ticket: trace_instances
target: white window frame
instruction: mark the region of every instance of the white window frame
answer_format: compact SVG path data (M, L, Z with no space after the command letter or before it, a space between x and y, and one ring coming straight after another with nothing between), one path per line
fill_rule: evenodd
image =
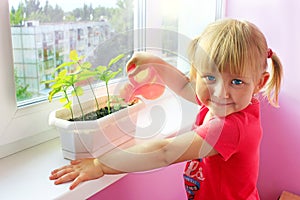
M17 106L17 102L15 94L14 67L13 62L13 51L11 39L11 33L9 17L9 4L8 0L1 0L0 3L0 60L0 89L1 93L0 104L0 158L1 158L16 152L54 138L58 136L56 131L48 125L48 116L50 112L62 106L60 103L55 101L50 104L46 101L36 104L20 107ZM155 17L156 13L154 11L153 16L141 17L141 19L135 18L135 28L148 25L150 17ZM216 14L216 18L224 17L225 0L216 0L217 4L217 8L216 13L222 13L220 14ZM137 41L134 42L139 46L147 40L143 32L138 32ZM138 7L145 9L150 2L151 5L154 1L140 0ZM137 12L140 18L142 12Z
M57 105L44 102L40 104L26 107L18 108L15 93L13 54L11 38L11 33L9 17L9 5L8 0L2 0L0 3L0 21L1 25L0 30L0 42L1 46L0 63L0 88L1 92L0 109L0 157L3 157L20 150L24 149L51 138L55 137L55 132L47 134L36 135L39 133L43 133L48 131L51 129L48 125L47 120L48 112L53 109ZM27 140L33 139L30 142L24 140Z

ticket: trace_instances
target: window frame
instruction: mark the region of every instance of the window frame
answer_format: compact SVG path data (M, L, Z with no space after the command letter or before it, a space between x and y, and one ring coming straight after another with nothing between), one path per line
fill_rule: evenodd
M13 53L9 15L9 0L1 0L0 3L0 53L0 67L1 71L0 76L0 89L2 96L0 100L0 158L4 157L35 145L58 137L58 133L54 129L48 125L48 115L54 110L61 107L61 104L55 100L51 103L45 101L26 106L18 107L15 92L14 68L13 61ZM143 28L147 27L148 21L152 17L148 15L144 16L144 13L149 14L149 11L145 12L150 1L142 0L135 0L136 5L135 10L136 14L134 18L135 29L138 30L135 40L134 48L137 50L144 50L147 38ZM216 0L216 19L224 16L225 6L225 0ZM157 13L153 13L154 16Z

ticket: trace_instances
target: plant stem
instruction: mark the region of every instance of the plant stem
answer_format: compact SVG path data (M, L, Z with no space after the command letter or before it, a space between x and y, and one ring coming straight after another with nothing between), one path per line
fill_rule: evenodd
M69 109L71 113L71 119L74 120L74 116L72 107L70 105ZM66 98L68 103L70 103L70 101L68 97L67 92L66 90L63 90L65 97Z
M96 103L97 109L98 110L100 110L99 106L95 93L89 80L87 80L93 95Z
M90 79L87 79L88 83L94 97L96 103L97 109L98 110L100 110L98 101L97 100L96 96L92 87L92 85L90 81L88 80ZM82 67L82 66L78 60L77 64L81 67Z
M108 87L108 82L109 81L105 82L106 86L107 96L107 100L108 114L112 113L111 112L110 103L110 97Z
M72 85L74 91L76 95L75 95L77 99L81 112L82 116L82 120L85 121L84 113L80 102L79 97L76 91L75 86L76 85Z

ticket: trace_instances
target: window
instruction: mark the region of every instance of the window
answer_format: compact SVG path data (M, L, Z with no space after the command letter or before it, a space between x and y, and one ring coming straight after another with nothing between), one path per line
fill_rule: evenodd
M16 86L16 94L18 106L23 106L29 103L42 101L45 100L49 91L49 85L42 82L51 79L54 72L54 68L64 62L69 60L68 54L72 50L76 50L79 55L84 55L86 60L90 61L94 66L105 65L109 62L115 52L107 51L108 44L113 42L120 35L128 30L134 30L133 11L133 0L113 1L83 1L78 0L61 2L62 1L30 0L9 0L10 18L12 41L14 70L14 74ZM133 40L132 35L127 34L120 42L118 47L121 51L122 46L132 47Z
M129 58L133 51L140 50L152 51L177 66L186 73L189 69L185 54L186 46L190 39L199 34L206 24L221 16L223 0L193 0L187 5L184 0L167 0L163 1L155 0L148 1L144 0L121 0L83 1L67 0L63 1L29 0L1 0L0 5L0 46L1 50L0 59L0 88L2 95L0 102L0 158L14 152L52 138L56 137L56 133L48 126L48 118L49 112L61 106L58 102L49 104L46 99L49 86L41 83L40 81L50 79L54 67L67 59L70 50L75 49L81 54L87 55L87 59L96 65L104 64L117 54L126 52ZM20 2L27 5L26 12L21 12ZM76 7L76 2L81 3ZM55 15L50 14L55 11Z

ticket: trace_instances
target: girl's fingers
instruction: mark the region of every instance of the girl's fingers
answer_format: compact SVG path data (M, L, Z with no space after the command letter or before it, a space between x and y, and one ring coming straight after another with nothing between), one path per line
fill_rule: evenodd
M57 173L57 172L61 171L70 167L70 165L65 165L67 166L64 166L60 168L58 168L52 171L51 172L52 175Z
M131 72L130 71L135 69L136 68L136 64L134 63L132 63L128 65L127 68L127 72Z
M76 178L75 179L71 185L70 188L70 190L72 190L80 184L80 183L86 181L87 180L89 180L82 175L80 175Z
M71 165L67 165L60 168L54 169L56 170L51 171L51 175L57 174L57 173L66 169L72 168L72 165L77 165L77 164L81 163L82 160L78 159L79 160L72 160L70 163Z
M66 166L65 167L55 170L51 172L51 176L48 178L51 180L57 179L63 176L72 172L74 172L74 169L70 167Z
M71 161L70 165L62 167L51 172L50 180L55 180L54 184L59 184L68 182L73 181L73 182L70 187L71 190L78 186L79 183L89 180L95 179L100 177L103 176L103 172L99 170L99 165L100 165L97 161L96 163L94 158L89 158L91 159L87 159L75 160Z
M57 185L58 184L64 183L72 181L78 176L78 172L70 172L65 174L61 176L57 180L53 183Z

